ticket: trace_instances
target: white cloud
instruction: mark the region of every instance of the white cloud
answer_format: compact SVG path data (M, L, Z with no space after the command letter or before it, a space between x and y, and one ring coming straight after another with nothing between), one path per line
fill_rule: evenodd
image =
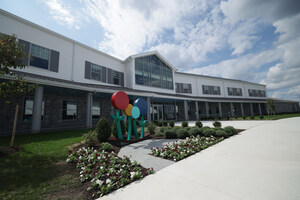
M45 0L44 3L48 6L50 14L52 15L53 19L57 21L59 24L63 25L67 25L67 26L72 28L73 27L78 30L80 29L78 16L72 14L71 11L72 9L64 4L60 1L56 0Z
M265 77L266 72L257 72L265 65L271 63L278 60L282 59L283 53L280 49L271 49L273 50L269 50L256 54L249 54L232 59L229 59L215 64L200 68L196 68L188 71L189 73L193 73L207 75L227 78L231 78L259 82L264 75Z

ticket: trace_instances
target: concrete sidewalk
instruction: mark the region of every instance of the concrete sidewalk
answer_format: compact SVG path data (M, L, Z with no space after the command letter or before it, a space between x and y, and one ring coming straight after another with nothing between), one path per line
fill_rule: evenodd
M273 121L251 128L241 133L190 157L163 169L152 175L146 177L140 181L133 183L110 194L101 198L101 200L110 199L188 199L195 199L234 200L239 199L248 200L277 200L281 199L296 200L300 199L300 117Z

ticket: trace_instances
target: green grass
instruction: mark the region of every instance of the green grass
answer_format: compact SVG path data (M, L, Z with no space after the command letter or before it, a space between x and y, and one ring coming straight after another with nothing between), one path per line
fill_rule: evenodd
M290 113L288 114L276 114L275 116L273 115L264 115L264 120L275 120L288 118L295 117L300 117L300 113ZM234 118L231 118L231 120L243 120L243 118L241 117L236 118L238 119ZM260 120L260 116L254 116L254 120ZM247 116L246 118L247 120L251 120L250 116Z
M81 137L87 130L78 130L74 131L66 131L24 135L17 135L15 141L15 145L23 147L25 150L0 158L0 199L45 199L49 194L76 187L80 185L78 178L71 173L66 173L66 169L65 160L68 155L68 146L81 141ZM7 146L10 141L10 137L0 137L0 146Z

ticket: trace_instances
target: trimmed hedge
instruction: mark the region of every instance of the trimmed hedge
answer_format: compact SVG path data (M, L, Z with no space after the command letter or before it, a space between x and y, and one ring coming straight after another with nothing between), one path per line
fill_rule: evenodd
M165 134L165 138L168 139L176 139L177 137L177 135L174 129L167 129L164 134Z
M190 136L189 135L189 134L187 129L183 128L184 129L180 129L176 131L177 137L181 139L183 139Z
M95 133L96 131L98 140L103 141L107 141L110 136L111 136L111 127L109 123L106 118L102 117L104 118L101 118L98 122L96 126Z

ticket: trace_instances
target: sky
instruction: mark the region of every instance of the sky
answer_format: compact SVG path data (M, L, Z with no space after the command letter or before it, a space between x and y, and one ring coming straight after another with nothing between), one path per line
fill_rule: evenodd
M211 76L236 79L258 83L266 85L268 97L295 100L300 101L300 0L230 0L226 1L212 0L80 0L0 0L0 8L56 32L123 60L132 55L157 50L176 68L180 71Z

